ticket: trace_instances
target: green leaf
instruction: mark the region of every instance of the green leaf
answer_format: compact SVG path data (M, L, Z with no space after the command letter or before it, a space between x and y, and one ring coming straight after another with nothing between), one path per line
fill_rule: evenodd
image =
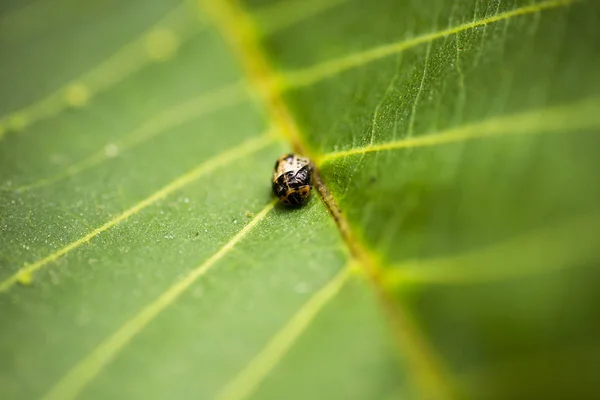
M597 392L599 275L600 199L598 141L600 125L600 9L595 1L551 0L524 1L268 0L180 2L115 1L91 2L32 0L26 4L7 1L0 14L0 91L0 154L0 399L69 398L370 399L588 398ZM304 208L289 210L276 203L270 192L271 169L278 156L292 150L311 156L318 169L312 197Z

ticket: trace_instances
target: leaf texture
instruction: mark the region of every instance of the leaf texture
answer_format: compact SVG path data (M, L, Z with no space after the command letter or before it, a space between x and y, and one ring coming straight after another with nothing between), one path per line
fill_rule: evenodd
M600 96L600 9L595 1L546 0L524 1L267 0L179 2L32 0L27 3L5 2L0 15L0 47L7 60L0 65L0 99L0 245L0 399L132 398L301 399L373 399L586 398L600 389L593 373L598 367L598 253L600 186L596 178ZM276 157L293 150L307 154L316 162L318 181L309 204L298 210L285 210L271 197L269 180Z

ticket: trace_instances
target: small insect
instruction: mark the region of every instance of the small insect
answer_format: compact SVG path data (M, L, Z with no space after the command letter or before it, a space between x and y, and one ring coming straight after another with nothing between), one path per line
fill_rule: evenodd
M294 154L286 154L278 159L275 164L272 182L272 188L274 193L281 201L285 206L299 206L307 202L310 195L312 184L313 164L308 158L304 158Z

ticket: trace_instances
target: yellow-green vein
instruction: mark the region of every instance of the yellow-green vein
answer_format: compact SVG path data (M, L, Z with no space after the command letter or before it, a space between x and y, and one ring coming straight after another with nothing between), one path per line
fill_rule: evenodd
M267 36L308 18L309 17L325 11L350 0L280 0L271 6L256 10L253 15L255 19L259 21L262 35Z
M387 269L384 278L386 285L394 290L417 284L465 284L512 279L546 273L585 264L593 259L597 245L597 238L600 233L600 210L551 224L525 234L475 250L452 256L431 259L407 261Z
M297 152L315 158L314 154L303 139L301 132L282 97L280 81L267 61L264 50L260 48L257 31L252 21L236 1L221 1L199 0L229 43L242 64L252 85L255 89L271 120L271 124L288 139ZM344 215L338 207L334 198L322 180L317 169L314 174L316 186L321 198L329 210L353 256L368 276L392 319L399 345L412 363L412 371L426 396L434 396L438 398L452 397L456 390L441 363L413 321L405 315L385 290L380 280L380 267L375 258L356 237Z
M518 8L457 26L384 45L321 63L317 65L296 71L292 71L285 73L279 83L289 88L306 86L336 75L349 69L355 68L426 43L471 29L515 17L539 12L548 9L569 5L580 0L549 0Z
M1 189L22 192L48 185L78 174L113 158L120 154L157 136L164 133L173 128L195 118L215 112L221 109L235 105L245 99L245 92L242 84L231 84L176 105L164 111L158 115L146 121L137 128L117 141L106 145L102 150L79 162L68 167L63 171L27 184L15 187L6 186Z
M282 359L323 308L337 295L350 275L351 266L347 266L339 272L324 286L308 300L280 331L275 334L258 354L239 374L226 384L217 397L218 400L241 400L251 395L260 385L264 379Z
M86 104L90 97L113 86L150 63L170 59L176 52L181 42L186 40L198 31L198 25L187 22L189 11L188 5L184 2L140 35L122 47L98 65L74 79L47 96L26 107L0 118L0 132L5 132L10 129L19 130L37 121L57 114L69 107L80 107ZM0 133L0 139L4 134Z
M47 400L67 400L74 399L101 370L114 359L125 346L156 317L170 305L198 279L209 271L213 266L233 249L235 245L243 239L268 213L276 203L273 201L265 207L245 226L213 255L190 272L182 279L172 285L155 300L143 309L113 334L95 348L91 353L72 368L42 399Z
M148 63L167 60L173 56L180 45L197 31L197 24L191 24L186 21L189 9L185 0L181 5L172 11L138 37L126 44L94 68L69 82L52 93L28 106L0 118L0 139L10 130L18 131L39 120L58 114L68 107L80 107L85 105L91 97L113 86L142 68ZM308 2L301 0L283 1L258 9L255 14L267 18L277 14L276 23L268 27L264 34L271 34L348 0L312 0Z
M552 133L561 133L566 134L583 131L587 129L600 127L600 115L597 111L600 107L600 98L593 97L570 104L551 107L491 118L487 120L432 133L385 143L372 145L324 154L317 160L320 165L335 159L367 153L430 146L435 146L482 138L490 137Z
M88 242L96 236L163 198L185 186L217 168L258 150L273 142L273 137L270 133L250 139L237 146L219 154L172 181L151 195L87 234L77 240L33 263L24 266L8 278L0 283L0 293L6 291L18 282L26 283L31 281L31 275L48 264L55 261L69 252Z

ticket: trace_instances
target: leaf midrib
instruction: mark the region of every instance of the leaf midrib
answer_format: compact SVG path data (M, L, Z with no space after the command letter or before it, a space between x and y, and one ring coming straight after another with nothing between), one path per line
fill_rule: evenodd
M283 98L280 88L273 84L277 79L274 69L269 63L266 53L259 43L259 38L254 23L236 1L227 1L215 2L208 0L200 0L201 4L210 16L221 33L229 42L234 53L242 65L251 84L257 93L270 118L271 125L276 128L276 132L284 134L294 149L299 153L315 159L317 155L310 147ZM363 243L358 240L345 216L341 211L334 197L321 177L317 167L314 172L316 187L321 199L334 219L342 237L354 259L364 270L391 319L401 349L413 366L412 370L424 393L440 398L451 398L456 391L447 374L424 337L420 333L418 329L396 304L385 289L380 277L382 269Z

